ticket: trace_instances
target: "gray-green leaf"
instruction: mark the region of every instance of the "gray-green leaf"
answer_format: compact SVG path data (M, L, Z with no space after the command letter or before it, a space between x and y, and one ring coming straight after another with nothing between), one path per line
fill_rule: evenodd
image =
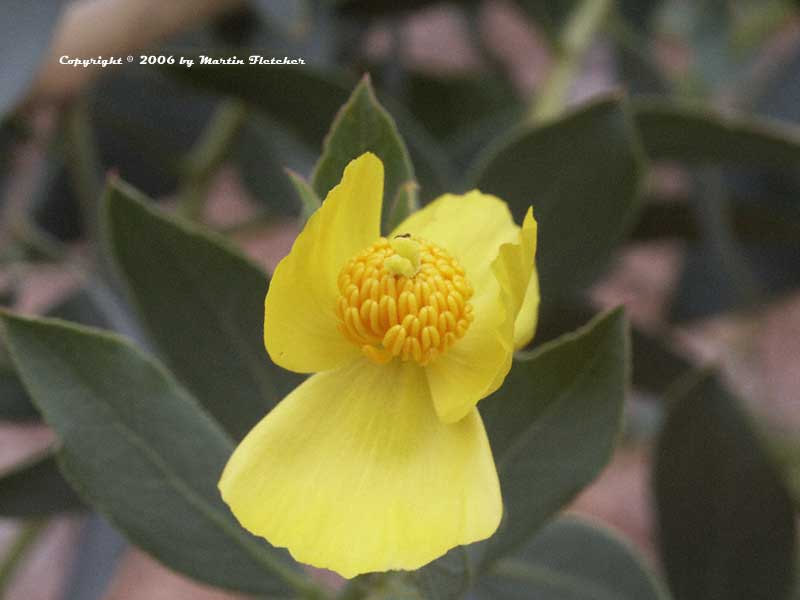
M60 469L87 502L108 518L135 543L167 565L190 576L221 587L262 594L286 593L286 581L306 585L285 554L246 533L235 521L221 500L215 484L234 446L230 439L159 363L118 336L50 319L29 319L5 313L1 316L13 360L36 406L61 440Z
M57 465L55 451L49 450L15 466L10 470L0 474L0 516L8 518L23 518L47 516L56 513L81 510L86 507L72 488L64 479Z
M300 381L300 377L274 366L263 346L263 302L270 281L266 274L223 240L159 212L147 204L147 199L121 181L112 181L107 192L106 221L111 249L152 337L163 352L169 365L203 405L236 440L241 437Z
M686 161L693 165L700 163L722 163L783 168L797 168L800 164L800 131L783 123L750 117L724 115L706 107L690 106L650 100L636 102L633 106L636 125L641 133L643 145L648 156L654 159L665 159Z
M537 600L665 600L668 596L663 586L644 565L631 548L611 532L573 518L565 518L554 522L546 527L522 550L510 557L499 560L479 583L477 590L477 598L496 600L527 600L533 598Z
M473 179L483 192L495 194L507 202L519 223L530 205L540 226L537 261L541 287L543 314L553 309L560 298L587 283L609 262L612 252L633 223L639 206L639 193L644 171L639 142L624 102L615 95L591 103L559 119L542 126L522 129L485 155Z
M654 481L661 553L673 594L682 600L720 599L731 600L780 600L787 597L792 585L797 536L793 503L786 487L734 399L714 378L706 376L688 388L671 408L657 447Z
M312 177L312 185L319 197L324 198L331 189L338 184L348 163L367 151L373 152L382 160L385 172L384 195L391 203L404 183L414 180L414 171L405 145L392 118L375 97L369 77L365 75L337 115L325 140L322 154ZM384 209L384 217L388 216L389 211Z
M522 545L597 476L609 459L620 431L623 404L629 381L629 339L627 322L620 308L599 317L583 328L546 344L530 355L516 360L502 388L481 405L499 473L505 507L504 519L497 533L488 541L483 560L484 566Z

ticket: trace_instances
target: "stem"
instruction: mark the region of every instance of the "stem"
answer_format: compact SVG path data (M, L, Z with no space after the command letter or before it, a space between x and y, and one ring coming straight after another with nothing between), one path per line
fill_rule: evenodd
M560 37L559 56L556 63L552 68L542 89L533 102L528 115L528 122L538 122L549 120L558 116L564 109L570 88L582 65L584 58L597 31L603 24L613 4L613 0L582 0L570 17Z
M0 564L0 597L4 597L4 592L10 583L16 570L44 529L48 520L40 520L36 519L28 522L23 525L17 536Z
M229 100L223 102L216 112L200 139L191 150L186 160L185 176L181 186L178 209L179 213L192 220L198 220L202 215L208 195L208 191L213 177L228 155L232 145L245 123L248 113L246 106L240 101Z
M712 251L716 253L724 274L728 276L735 286L737 293L746 304L751 307L759 304L761 293L756 279L733 234L732 210L725 186L724 174L720 168L708 168L701 173L701 184L706 188L696 207L699 222L705 238L711 246Z
M71 182L79 203L84 224L89 239L98 239L98 214L97 205L99 200L101 185L98 174L100 171L96 151L94 138L90 122L88 106L85 101L76 101L67 112L64 131L65 137L65 159Z

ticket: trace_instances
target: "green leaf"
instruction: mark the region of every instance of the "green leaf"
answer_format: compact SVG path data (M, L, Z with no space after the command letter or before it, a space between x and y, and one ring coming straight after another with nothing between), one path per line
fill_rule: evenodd
M197 65L190 70L180 66L167 66L163 69L179 79L209 90L238 97L251 103L283 125L290 127L305 143L317 148L328 130L330 124L339 109L347 100L350 89L346 79L316 69L274 65L264 69L234 69L227 65Z
M633 324L630 335L632 371L632 387L656 396L660 395L679 378L692 371L692 366L690 362L670 348L668 341L662 336L656 336L644 331ZM563 334L576 328L590 320L596 311L587 298L579 302L566 302L561 304L557 319L552 319L538 327L536 333L537 344L548 342Z
M0 516L7 518L29 518L85 509L85 505L71 487L64 479L57 465L55 452L47 451L20 464L16 465L10 470L0 474Z
M629 380L629 347L627 322L620 308L599 317L583 328L544 345L515 363L501 390L480 404L498 469L505 506L504 520L495 536L489 539L483 561L484 565L506 554L524 543L550 518L560 510L597 476L609 459L620 431L623 404Z
M132 188L117 180L112 180L107 191L106 222L111 250L148 328L172 369L204 406L236 440L242 436L300 381L300 377L280 369L271 362L263 346L263 301L270 281L267 275L223 240L167 216L148 206L147 200Z
M305 210L304 204L298 201L295 187L285 176L287 164L308 171L317 155L316 151L312 154L291 135L260 114L255 114L248 120L236 142L233 157L245 184L255 200L264 205L267 215L284 216L296 216Z
M37 411L31 404L26 391L13 368L9 365L0 363L0 421L23 422L30 422L40 420Z
M0 335L0 421L25 422L38 422L40 417L35 407L31 404L28 394L18 376L4 350ZM47 314L50 316L94 326L105 326L106 320L85 290L79 290L49 310Z
M2 318L13 360L30 394L48 424L56 431L61 443L60 466L65 475L87 501L139 546L172 568L204 582L226 588L261 594L286 593L285 581L304 583L283 554L245 532L234 520L220 498L215 484L233 448L232 441L160 364L118 336L50 319L29 319L4 313Z
M13 109L20 100L36 74L50 44L50 40L64 5L64 1L54 0L46 2L29 2L25 0L13 0L4 2L0 6L0 37L3 41L2 47L3 63L4 67L0 76L0 120Z
M333 187L338 184L348 163L367 151L374 152L384 164L384 198L394 199L403 184L415 179L408 152L392 118L377 100L368 75L365 75L337 115L325 140L322 154L316 166L312 179L312 186L320 197L324 198ZM389 210L384 210L384 215L388 214Z
M272 66L268 69L233 69L226 65L197 65L190 69L176 66L163 68L171 75L205 90L209 90L243 99L297 135L303 142L316 151L324 140L331 123L350 96L354 83L350 77L337 73L308 68ZM398 103L385 98L384 103L392 114L407 144L424 200L432 198L448 190L452 177L451 168L442 149L424 128Z
M303 177L291 170L286 169L286 173L300 200L302 207L301 217L304 222L321 206L321 200L309 183Z
M472 583L472 568L467 550L463 547L456 547L443 556L411 574L413 580L422 597L428 600L454 600L464 597Z
M204 130L215 111L216 99L195 94L153 67L128 64L123 68L98 78L89 91L89 109L91 120L91 129L95 136L97 156L103 173L111 169L121 177L146 193L158 197L174 193L186 168L185 161L192 149L202 137Z
M631 548L610 531L573 518L566 518L555 521L542 530L528 545L512 557L501 559L479 583L476 594L478 598L497 600L527 600L533 598L537 600L664 600L668 597L662 585L649 571Z
M405 73L404 94L408 108L437 139L444 141L460 138L469 130L476 126L497 120L498 115L512 111L521 114L521 103L511 81L505 76L493 73L447 74L432 75L416 72Z
M631 124L625 104L615 95L593 102L547 125L520 130L485 156L475 176L477 187L508 202L517 221L521 222L528 207L532 205L539 225L539 236L537 262L542 292L542 311L545 315L555 309L560 298L587 283L607 264L613 251L634 221L639 204L639 192L643 175L643 164L635 131Z
M638 101L633 105L635 122L640 132L646 153L650 158L686 161L694 166L700 163L724 163L794 169L800 166L800 131L786 124L761 118L726 115L711 108L652 101Z
M682 600L721 598L728 600L779 600L786 597L792 584L796 535L792 502L783 482L735 400L714 378L706 375L686 388L671 408L657 445L654 480L661 554L673 594Z

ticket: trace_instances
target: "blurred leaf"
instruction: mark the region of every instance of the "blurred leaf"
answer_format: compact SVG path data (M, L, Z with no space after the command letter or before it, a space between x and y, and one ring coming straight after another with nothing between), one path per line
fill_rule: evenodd
M272 364L263 346L263 302L269 283L268 275L222 239L167 216L148 206L146 198L120 180L110 180L106 205L109 245L150 333L165 355L167 362L206 408L235 439L239 439L285 395L299 383L300 376L285 371Z
M494 600L525 600L533 598L537 600L665 600L669 597L663 587L631 548L610 531L573 518L564 518L549 524L525 547L511 557L500 559L479 582L476 597Z
M620 308L599 317L583 328L546 344L515 362L501 390L480 404L499 472L505 506L504 520L495 536L488 541L483 565L488 564L523 544L597 476L609 459L621 427L622 408L629 381L629 346L627 322Z
M19 118L4 118L0 114L0 209L4 206L6 200L5 195L5 189L6 181L13 158L13 154L18 143L21 139L25 139L30 134L28 125Z
M108 320L91 296L85 289L81 289L66 298L47 311L47 316L66 320L85 325L104 328L108 327Z
M182 35L176 45L180 47L181 41L191 48L191 38L197 40L194 49L199 45L213 47L219 45L229 48L244 48L258 45L260 40L258 38L263 29L264 19L259 19L259 13L254 3L269 5L268 1L255 0L255 2L243 3L235 8L222 12L214 17L208 25L207 33L211 39L200 41L190 33ZM193 32L196 37L203 34L200 32Z
M702 169L697 175L697 187L701 192L692 206L702 236L700 241L686 257L686 267L683 272L677 293L671 307L671 317L675 319L695 317L714 309L718 304L740 307L756 307L760 306L763 290L755 275L739 241L734 236L731 215L731 200L728 193L728 186L721 169ZM714 294L708 295L708 289L714 289ZM695 280L686 277L694 274Z
M32 405L29 397L6 353L0 336L0 421L5 420L15 422L40 422L40 416L36 408ZM59 318L87 325L106 327L106 320L85 290L79 290L54 306L47 312L48 316Z
M337 115L325 140L322 154L316 166L312 179L312 185L319 197L325 198L330 190L338 184L348 163L368 151L378 156L384 164L384 198L389 199L384 205L384 223L389 212L388 205L403 185L415 179L408 152L391 117L376 99L368 74L366 74Z
M632 366L632 384L634 388L659 396L680 377L691 371L692 365L688 360L674 351L665 336L656 336L643 331L632 324L630 338ZM546 343L586 323L595 314L595 310L587 300L575 302L565 302L560 306L557 318L551 319L537 328L535 341L537 345Z
M460 131L447 143L447 149L454 165L459 172L468 172L470 167L485 153L486 149L501 136L515 130L523 119L525 111L516 106L504 111L497 112L483 119L476 121Z
M46 152L44 163L31 198L31 210L34 222L42 231L60 241L74 241L81 237L82 227L79 200L70 181L65 158L61 149L62 139L52 142Z
M792 502L784 485L735 400L712 378L707 375L684 390L672 407L658 442L654 475L654 483L661 553L673 594L682 600L721 598L728 600L779 600L786 597L792 584L796 535Z
M700 194L708 190L695 187L688 196L681 196L673 203L656 202L647 203L631 237L635 240L678 239L688 242L678 285L670 304L670 319L680 321L704 318L725 311L740 309L750 300L757 308L778 295L788 293L800 286L800 271L795 267L800 251L800 205L792 195L781 196L779 192L763 189L758 181L753 182L752 194L741 185L741 179L727 177L725 194L730 198L726 208L725 222L743 263L752 275L758 297L751 299L744 295L720 263L719 251L707 239L707 228L697 210L709 202Z
M106 70L88 89L88 126L94 146L99 178L110 172L122 177L149 195L159 197L176 192L183 167L182 161L200 137L213 112L215 101L187 90L153 67L127 66L119 70ZM80 203L69 167L70 158L74 155L61 127L57 138L50 148L34 201L36 222L43 229L61 240L76 240L82 235Z
M4 66L0 74L0 120L14 108L32 82L49 47L51 38L65 2L61 0L49 0L45 2L30 2L26 0L6 0L0 6L0 53Z
M314 190L308 182L298 174L290 170L286 170L286 175L293 186L300 200L302 207L302 217L303 221L307 220L321 205L321 201Z
M1 316L16 367L47 423L54 429L61 440L60 467L82 496L139 546L170 567L199 580L225 588L260 594L286 594L285 584L269 573L298 577L283 554L248 534L237 524L221 500L215 485L234 444L162 366L120 337L87 328L47 319L28 319L6 313Z
M800 271L794 266L800 253L800 215L798 167L800 163L800 130L784 121L800 121L797 69L800 65L800 51L795 51L794 56L770 74L768 82L755 95L756 112L772 117L727 116L708 108L652 102L635 103L637 124L641 127L645 144L652 157L683 160L690 165L701 163L727 163L737 167L735 172L725 173L726 193L730 196L728 225L734 228L734 236L742 262L753 276L760 299L746 293L722 269L718 250L706 239L700 244L689 246L679 285L671 306L671 319L682 321L708 317L723 311L741 309L748 304L762 305L775 295L792 291L800 284ZM663 230L676 225L691 237L697 237L707 229L697 215L690 215L689 227L682 227L688 222L682 217L668 221L655 214ZM687 204L696 211L707 199L693 195Z
M547 125L523 129L486 154L475 177L476 184L483 192L492 193L508 202L517 221L521 221L528 207L532 204L539 227L537 264L542 288L542 318L546 319L564 296L591 281L608 262L612 252L633 223L639 206L639 193L643 176L643 165L637 137L629 119L626 106L617 96L611 96L591 103Z
M241 98L271 117L282 126L294 132L303 142L316 151L321 145L332 122L349 97L354 84L351 78L335 73L322 71L307 67L271 66L266 69L234 69L226 65L197 65L191 69L177 66L165 68L168 73L179 79L204 89ZM425 129L398 103L383 98L383 103L392 115L408 146L408 151L425 199L429 199L447 190L452 176L443 152Z
M0 363L0 421L23 422L39 421L39 416L36 410L31 404L26 391L13 368L9 365Z
M795 169L800 166L800 130L795 130L783 123L742 116L727 116L710 108L694 107L650 100L637 102L633 105L635 122L640 132L646 153L652 159L665 159L685 161L693 166L699 163L729 163Z
M290 66L273 65L262 69L236 69L226 65L196 65L191 70L179 65L164 68L170 75L208 90L237 97L249 102L255 107L261 109L281 124L292 129L297 136L311 147L318 148L324 138L335 115L348 98L350 90L346 79L307 67L301 68Z
M771 298L778 294L790 292L800 284L800 272L794 266L800 253L800 204L785 207L778 197L774 203L769 195L747 197L731 195L731 190L742 186L742 182L713 169L703 169L698 175L694 193L689 197L689 206L696 226L697 242L688 245L677 290L673 296L670 308L670 319L681 321L707 317L723 311L761 308Z
M4 518L24 518L37 517L72 511L85 510L85 505L62 476L56 461L56 454L50 450L14 466L11 470L0 474L0 515Z
M456 547L443 556L411 574L412 579L425 600L456 600L464 597L471 585L472 575L470 560L465 547Z
M292 143L290 136L261 115L255 115L245 125L236 144L233 157L239 168L243 181L257 201L264 205L270 215L297 216L305 207L298 200L295 186L286 178L285 168L300 169L304 172L308 172L313 164L312 152L302 151L296 142Z
M420 73L409 73L405 83L406 91L404 95L407 107L427 129L440 140L447 141L480 123L495 120L497 115L522 104L518 98L509 79L492 74L467 75L433 76Z
M183 166L181 162L201 136L207 123L211 119L216 102L208 97L195 94L178 85L158 69L151 67L127 66L123 69L109 72L99 79L90 91L90 108L91 126L96 135L98 158L104 171L111 171L151 196L160 196L175 192Z

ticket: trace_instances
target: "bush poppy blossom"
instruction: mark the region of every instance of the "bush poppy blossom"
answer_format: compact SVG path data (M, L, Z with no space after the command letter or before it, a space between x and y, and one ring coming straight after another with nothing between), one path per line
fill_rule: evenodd
M511 366L513 351L533 338L540 295L535 265L536 224L530 208L521 227L515 224L507 207L499 198L473 191L462 196L444 195L408 218L385 238L380 236L384 165L369 152L348 164L340 184L334 187L275 270L265 302L264 344L273 362L292 371L315 374L302 383L253 428L231 456L219 484L222 496L244 528L278 546L286 547L298 561L335 571L348 578L365 572L419 568L454 547L488 538L498 527L502 514L500 487L488 440L476 404L500 386Z

